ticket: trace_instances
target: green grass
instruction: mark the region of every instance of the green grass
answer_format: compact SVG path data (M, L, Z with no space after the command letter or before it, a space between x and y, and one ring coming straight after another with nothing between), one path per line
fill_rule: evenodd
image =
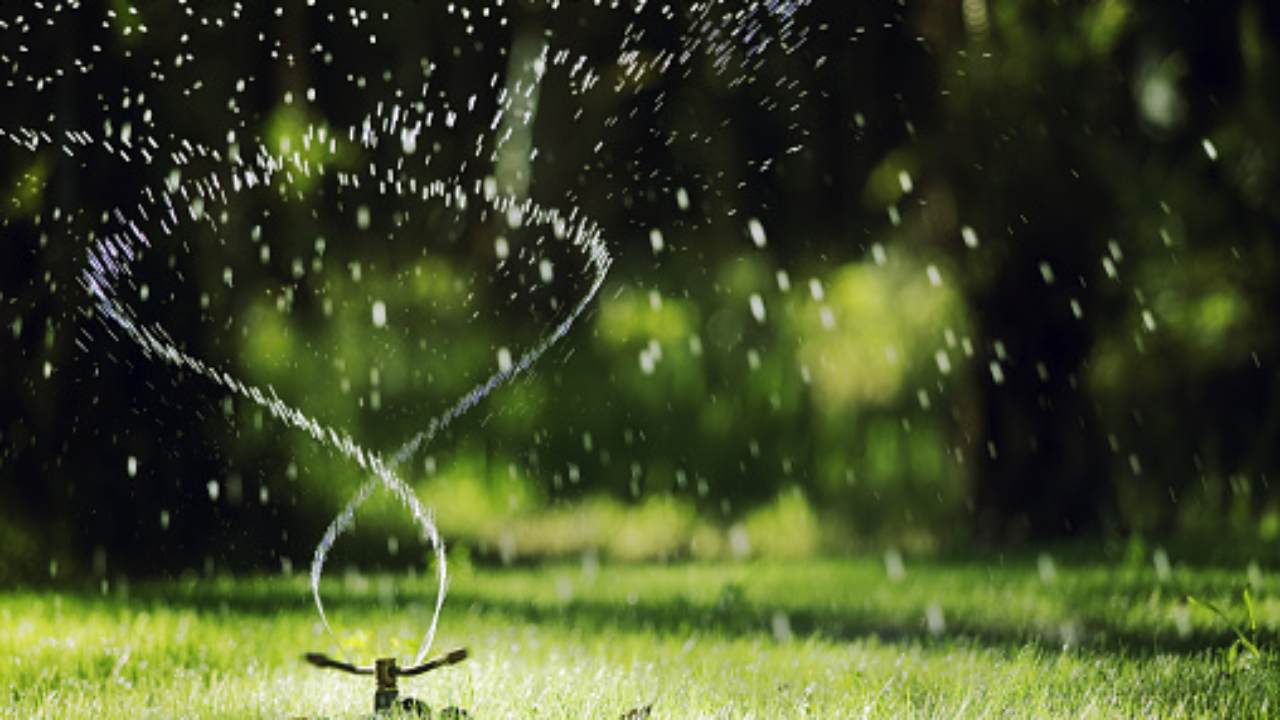
M1150 566L1060 565L1050 571L1034 560L910 563L895 582L879 558L848 561L627 566L559 565L502 570L461 568L455 575L437 650L467 645L471 661L406 683L405 690L435 705L460 704L479 718L616 718L629 708L653 703L655 718L1032 717L1246 717L1271 715L1280 687L1275 655L1280 625L1280 586L1271 578L1251 573L1258 657L1226 659L1238 628L1250 627L1240 591L1250 580L1242 570L1174 568L1162 581ZM189 580L111 588L107 593L28 591L0 595L0 718L355 717L368 709L372 689L364 680L317 671L297 660L304 650L336 651L319 627L302 578ZM405 657L430 605L432 588L422 580L349 576L328 586L331 609L348 645L363 655L398 647ZM1221 609L1227 620L1183 599L1186 593Z

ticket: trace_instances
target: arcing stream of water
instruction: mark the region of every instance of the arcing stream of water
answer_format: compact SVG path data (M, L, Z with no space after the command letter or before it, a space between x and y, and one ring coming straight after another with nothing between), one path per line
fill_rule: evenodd
M417 96L380 100L359 122L338 130L308 125L301 148L274 145L262 134L239 140L235 128L227 128L228 148L219 148L152 125L149 108L138 123L107 124L101 131L83 129L50 112L47 126L0 128L0 138L34 155L48 150L74 160L99 152L121 168L171 165L164 183L143 189L133 204L117 206L103 216L104 231L91 238L80 281L109 335L122 333L150 358L187 370L262 408L279 421L339 453L370 475L332 522L314 552L310 582L317 610L332 636L319 586L327 558L337 538L351 527L358 509L378 488L385 488L408 510L434 554L438 589L431 618L414 662L421 662L430 650L445 598L448 578L444 545L430 512L400 475L400 469L441 431L500 386L529 369L552 346L566 336L599 291L612 261L600 228L577 207L567 211L540 205L518 190L501 189L491 176L478 180L465 163L453 173L426 172L434 153L426 149L426 162L403 162L419 148L422 133L459 134L458 112L479 115L475 99L455 105L443 102L427 81ZM145 285L141 261L157 243L182 246L196 228L231 235L226 212L247 191L278 186L282 197L295 185L324 176L337 194L359 191L362 181L404 205L441 205L459 210L470 206L511 226L541 230L581 258L586 280L581 293L533 345L470 390L387 457L364 446L346 432L305 413L270 386L254 385L188 351L179 333L144 318L132 300ZM735 9L697 2L684 13L688 22L678 49L644 54L633 51L644 31L630 24L618 53L614 94L644 85L645 76L678 71L703 57L721 74L735 61L740 72L773 41L799 43L791 16L809 0L771 0ZM547 72L560 72L574 93L585 94L602 85L589 57L542 42L501 85L496 74L490 85L497 113L490 119L471 118L483 132L459 141L475 145L474 164L487 160L497 166L504 149L537 154L531 142L536 90ZM86 83L114 81L97 74L96 43L85 56L65 57L52 68L12 79L43 98L77 78ZM22 45L29 32L77 22L72 14L92 11L60 4L38 4L30 13L0 22L0 33ZM403 147L405 155L383 166L370 162L367 174L344 168L338 160L338 141L365 149ZM248 23L238 2L228 16L213 17L178 0L192 33L222 32ZM506 26L508 10L498 1L480 8L447 7L476 25ZM103 24L126 35L148 32L136 11L122 16L112 9ZM307 13L316 23L334 23L336 10L280 5L274 14ZM677 21L670 6L654 9L642 1L612 11L657 14L666 22ZM145 68L144 52L128 50L121 61L139 66L163 89L164 75ZM173 63L176 74L205 59L187 51ZM355 28L370 15L356 4L346 9ZM134 91L124 86L122 108L133 112ZM327 55L338 49L315 46ZM211 170L192 172L211 163Z

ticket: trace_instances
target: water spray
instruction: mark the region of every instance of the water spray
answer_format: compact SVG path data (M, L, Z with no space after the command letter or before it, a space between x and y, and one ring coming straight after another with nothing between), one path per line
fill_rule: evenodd
M328 553L338 538L353 525L357 511L379 489L387 490L408 510L435 557L438 588L430 621L412 664L402 668L394 658L380 658L372 665L357 665L313 652L306 661L323 669L376 677L375 714L419 705L399 695L397 680L461 662L468 654L460 649L427 662L448 588L445 547L431 513L401 476L400 468L456 420L505 383L528 371L551 347L565 337L597 295L613 262L599 227L575 206L565 212L537 204L522 192L502 195L493 183L475 178L467 163L482 162L484 150L494 162L514 136L524 158L532 132L530 113L517 92L496 91L497 117L477 119L476 155L453 170L420 177L401 161L420 151L418 137L423 130L453 132L457 107L435 114L427 81L418 95L378 104L361 121L339 129L309 127L301 144L311 152L307 156L271 145L266 138L228 138L228 148L126 124L117 132L83 129L0 128L0 137L33 154L48 151L76 159L100 151L123 167L170 161L170 173L163 183L142 189L135 203L114 207L90 242L79 281L108 336L128 339L147 357L192 373L263 409L287 427L299 430L356 465L367 478L329 525L316 548L310 568L311 591L324 628L335 641L319 588ZM340 170L335 137L361 150L403 146L405 156L366 178L404 203L433 203L460 210L479 206L487 217L505 218L511 227L538 228L581 256L589 285L533 345L470 390L386 457L361 445L349 433L314 418L281 397L273 386L256 386L193 354L161 324L143 319L130 291L137 289L140 260L152 250L153 242L187 243L187 228L202 227L224 232L233 198L256 188L296 189L302 178L336 178L338 193L359 187L363 174ZM709 3L691 5L680 53L637 53L642 33L626 32L616 61L622 69L614 93L642 87L647 74L664 74L673 66L688 66L696 56L709 60L716 72L726 72L732 62L745 65L773 42L789 42L793 35L792 15L811 0L772 0L749 4L749 12L731 11ZM545 45L528 53L534 86L546 73L559 72L575 96L605 87L587 55ZM93 62L32 79L36 91L93 72ZM194 162L215 162L214 169L202 174L192 169ZM615 10L643 14L644 3ZM778 26L773 34L762 30L765 23ZM16 30L0 23L0 32Z

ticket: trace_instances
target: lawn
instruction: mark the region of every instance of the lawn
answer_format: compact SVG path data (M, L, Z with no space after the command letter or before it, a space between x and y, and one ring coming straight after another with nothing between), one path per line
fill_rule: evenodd
M1274 653L1280 625L1280 587L1256 568L1191 568L1180 565L1068 563L1034 557L924 562L874 558L783 563L636 565L558 564L505 569L461 567L454 575L436 651L466 645L473 657L462 665L404 681L402 689L434 705L459 704L478 718L617 718L630 709L652 704L654 718L1033 717L1244 717L1269 715L1280 688ZM339 654L319 627L304 578L191 579L80 591L14 591L0 596L0 718L356 717L370 708L372 682L313 669L298 660L309 649ZM432 589L424 580L350 575L334 580L325 592L337 627L358 661L393 646L406 658L430 604ZM1227 651L1234 639L1231 622L1254 640L1261 653ZM1250 587L1259 628L1251 637L1241 590ZM1187 593L1220 607L1228 619L1182 599Z

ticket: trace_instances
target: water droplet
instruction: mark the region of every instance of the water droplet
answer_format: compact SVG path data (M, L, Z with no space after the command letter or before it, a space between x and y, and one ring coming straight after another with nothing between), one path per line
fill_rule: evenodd
M688 193L685 188L682 187L677 189L676 194L676 199L677 207L681 210L688 210L690 201Z
M650 230L649 237L653 252L655 255L661 252L664 248L664 240L662 232L657 228Z
M1108 256L1104 256L1102 259L1102 264L1106 275L1109 279L1118 280L1118 271L1114 261Z
M767 240L764 227L758 219L753 218L748 221L748 227L751 238L754 244L758 248L763 248L767 245Z
M700 357L703 353L703 345L700 336L695 334L689 336L688 343L690 354L696 357Z
M898 172L898 179L899 185L903 194L910 194L914 188L913 181L910 174L905 170L903 170Z
M1117 262L1122 262L1124 258L1122 250L1119 244L1116 241L1112 240L1108 242L1108 251L1113 259Z
M1046 553L1041 553L1038 558L1038 569L1040 580L1045 584L1052 584L1056 578L1056 566L1051 556Z
M385 327L387 319L386 311L386 307L383 301L380 300L373 303L372 310L372 319L373 325L377 328L381 328Z
M766 309L763 300L759 294L753 293L749 299L752 316L760 323L764 323L766 319Z
M979 238L977 232L971 226L965 226L961 228L961 233L963 241L966 247L973 249L979 247Z
M1039 270L1043 280L1047 285L1051 285L1055 283L1056 278L1052 266L1046 261L1041 261L1039 264Z
M131 478L136 477L138 469L138 459L134 456L128 456L126 463L127 476Z
M790 291L791 285L789 275L786 270L780 269L776 271L775 278L779 290L784 293Z
M1051 376L1047 365L1043 362L1037 362L1035 367L1038 378L1044 383L1048 382Z
M739 559L744 559L750 555L752 547L749 533L743 525L739 524L734 524L730 529L728 535L730 550L733 557Z
M1202 146L1206 155L1210 161L1216 161L1219 156L1218 150L1212 140L1207 137L1202 139Z
M940 348L935 354L935 361L940 372L944 375L950 374L952 367L948 352Z
M771 631L776 642L784 643L793 640L793 633L788 615L781 611L775 611L771 618Z
M819 314L821 324L824 329L829 331L834 329L836 324L834 313L830 307L825 305L820 308Z
M1184 639L1190 636L1192 632L1192 627L1190 617L1190 611L1188 605L1184 603L1179 603L1172 606L1171 613L1174 624L1179 637Z
M816 278L811 278L809 282L809 288L811 296L815 302L821 302L824 298L824 287L820 280Z
M1166 551L1162 548L1156 548L1153 554L1153 561L1158 581L1164 583L1170 580L1172 573L1172 569L1170 559Z
M891 548L885 552L884 559L886 573L890 581L895 582L901 581L905 576L905 566L903 558L900 552L896 548Z
M936 602L931 602L926 609L926 622L927 628L931 635L937 636L943 634L946 629L945 617L941 605Z

